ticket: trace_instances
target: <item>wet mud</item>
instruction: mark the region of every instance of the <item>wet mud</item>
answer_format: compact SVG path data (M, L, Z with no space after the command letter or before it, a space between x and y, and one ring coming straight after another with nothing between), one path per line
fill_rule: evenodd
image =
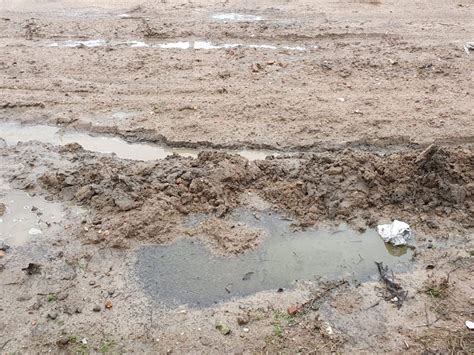
M429 3L370 1L317 2L305 0L282 3L232 0L220 3L205 1L0 1L0 353L293 353L439 353L468 354L474 352L474 337L464 324L473 317L474 213L474 127L472 123L472 58L463 48L473 35L472 4L466 1ZM376 226L396 219L408 223L415 235L411 246L402 248L386 246L376 232ZM399 298L379 279L376 261L387 265Z

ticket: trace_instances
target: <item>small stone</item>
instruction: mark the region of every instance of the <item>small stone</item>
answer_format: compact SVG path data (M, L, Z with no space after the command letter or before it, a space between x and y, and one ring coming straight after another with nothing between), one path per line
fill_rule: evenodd
M96 312L100 312L101 311L101 307L99 305L95 305L93 308L93 311Z
M239 316L241 317L237 317L237 321L238 325L245 325L249 323L249 318L246 316Z
M7 251L10 247L9 245L5 243L6 242L1 239L0 240L0 250L3 251Z
M64 292L61 292L57 294L57 298L59 301L63 301L64 300L68 297L68 293Z
M0 203L0 216L3 216L6 211L6 205L4 203Z
M57 312L49 312L47 315L48 318L52 320L55 320L57 318L58 314Z
M5 251L1 250L0 251L0 258L3 258L5 255L6 254Z
M89 285L92 286L96 285L95 284L95 282L96 281L93 280L89 281Z
M292 316L296 315L299 311L299 310L298 306L289 306L287 310L287 313Z
M113 306L112 301L108 300L107 300L105 304L105 308L107 309L111 309Z
M26 268L22 268L22 270L26 272L29 275L33 275L42 273L41 272L41 265L34 263L29 263L27 267Z

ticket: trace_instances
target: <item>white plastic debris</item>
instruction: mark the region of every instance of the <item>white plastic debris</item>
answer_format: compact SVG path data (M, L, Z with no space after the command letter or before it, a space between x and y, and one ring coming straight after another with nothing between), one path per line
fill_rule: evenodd
M391 224L379 225L378 224L377 229L378 233L386 243L390 243L395 246L406 245L408 240L412 239L412 233L410 227L407 223L401 221L395 220Z
M470 54L470 51L473 50L474 50L474 42L469 42L465 44L463 48L466 53L466 54Z
M466 325L468 329L473 330L474 328L474 322L470 321L466 321L465 324Z

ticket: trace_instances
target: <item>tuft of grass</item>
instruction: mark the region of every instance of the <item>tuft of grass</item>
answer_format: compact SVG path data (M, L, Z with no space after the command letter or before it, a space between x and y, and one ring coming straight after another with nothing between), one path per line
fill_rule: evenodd
M80 344L80 345L77 350L76 354L79 355L89 355L90 353L89 347L85 344Z
M450 286L449 282L447 278L443 278L439 281L433 281L430 283L426 284L425 288L424 289L424 293L425 293L433 298L446 298L448 294Z
M283 336L283 332L280 324L274 324L273 329L273 334L278 337L282 337Z
M288 313L280 310L275 310L274 309L273 314L274 319L279 321L283 320L289 323L293 322L294 320L294 316L289 315Z
M55 294L48 294L47 298L47 302L49 303L56 302L57 300L57 295Z
M98 349L99 353L104 354L111 352L111 350L115 347L116 343L112 340L104 340L106 341L102 342Z

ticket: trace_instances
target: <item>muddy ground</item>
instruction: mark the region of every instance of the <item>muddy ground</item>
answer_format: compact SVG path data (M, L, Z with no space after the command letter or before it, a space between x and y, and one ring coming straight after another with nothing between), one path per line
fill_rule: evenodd
M0 353L275 353L367 353L474 353L474 334L464 323L474 319L474 134L472 92L473 54L462 46L474 39L473 4L469 1L242 1L16 1L0 0L0 121L45 124L87 133L202 150L196 158L173 155L155 161L128 160L83 149L78 143L59 146L32 141L10 144L0 141L0 232L14 206L10 193L41 198L42 203L27 208L40 222L40 231L29 229L27 242L8 236L0 253ZM395 218L409 223L414 232L411 261L395 271L395 281L408 295L401 303L378 277L377 266L362 280L344 275L296 281L293 287L270 290L204 307L165 304L146 292L136 267L141 249L151 245L169 245L183 238L202 242L215 256L235 258L258 249L267 234L231 219L232 212L244 207L256 215L273 212L291 219L295 230L346 223L356 231L370 230ZM271 150L279 155L251 161L225 150L246 148ZM49 204L64 211L54 221L46 220ZM188 224L195 216L206 216L202 224ZM244 14L223 20L213 15ZM205 49L175 48L184 44Z

